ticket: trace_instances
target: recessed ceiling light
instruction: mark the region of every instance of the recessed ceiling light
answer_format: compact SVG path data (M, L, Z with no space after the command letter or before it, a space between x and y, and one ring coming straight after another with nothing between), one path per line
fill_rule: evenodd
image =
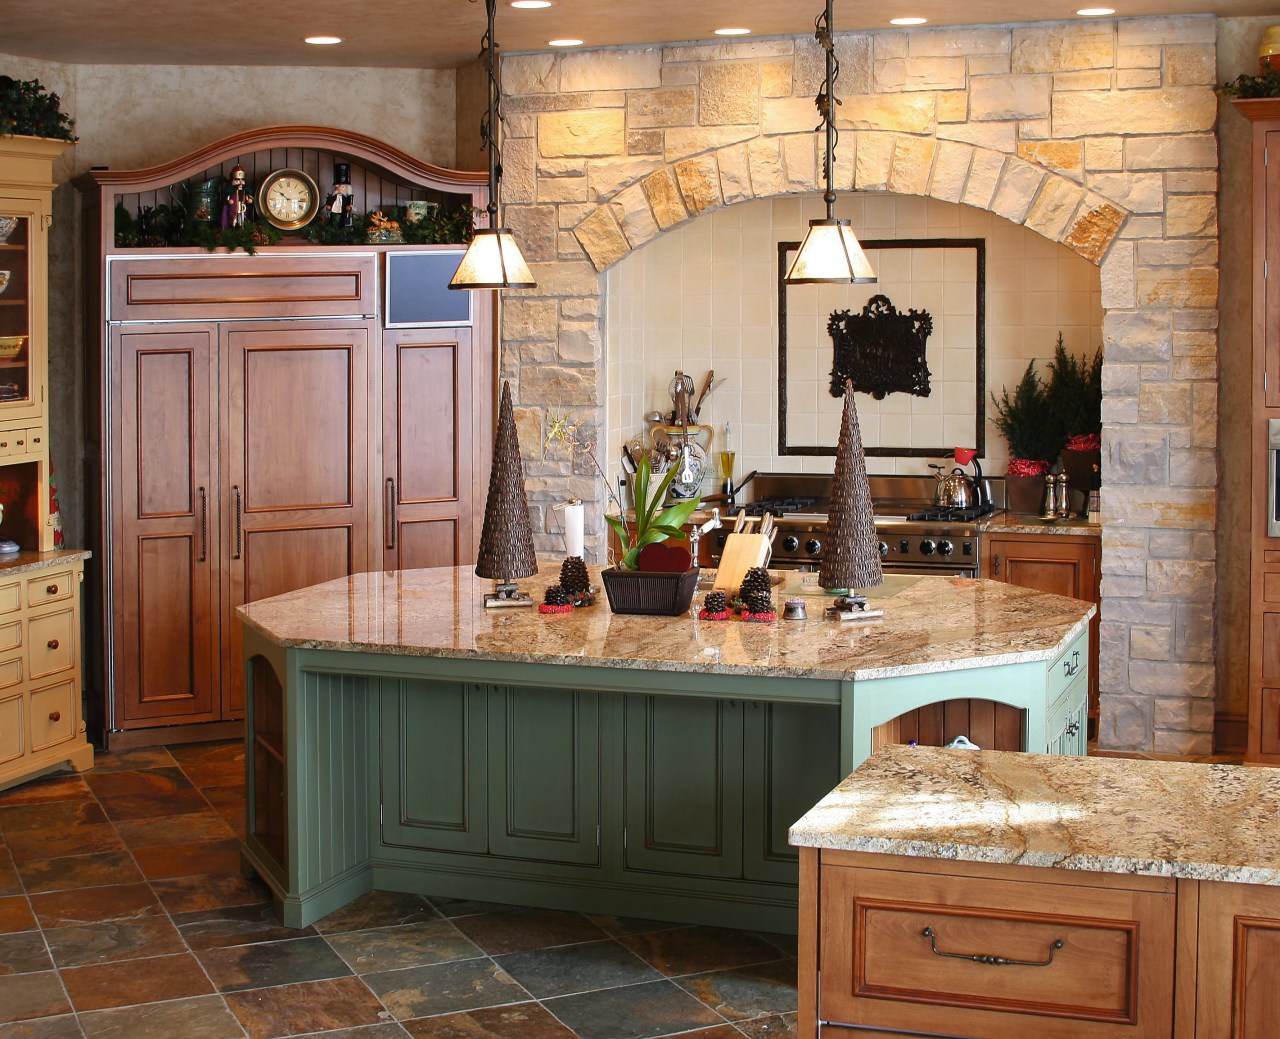
M898 17L890 20L890 24L897 26L913 26L926 24L929 19L922 17Z
M512 0L510 7L522 9L543 9L553 6L552 0Z
M1107 16L1115 14L1115 9L1103 7L1096 7L1092 8L1085 8L1077 10L1076 15L1084 17L1096 17Z
M714 34L720 36L736 36L747 35L751 33L750 28L740 27L728 27L724 28L719 28L714 30Z
M307 37L303 40L308 44L324 46L339 44L343 42L342 38L335 36L316 35Z
M548 41L549 46L558 47L572 47L582 45L584 41L580 39L556 39Z

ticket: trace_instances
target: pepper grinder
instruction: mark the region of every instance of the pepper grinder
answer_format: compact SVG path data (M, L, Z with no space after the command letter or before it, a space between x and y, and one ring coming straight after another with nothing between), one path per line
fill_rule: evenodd
M1057 496L1057 517L1068 520L1072 515L1068 486L1069 480L1068 474L1064 472L1057 476L1058 487Z
M1056 519L1058 507L1057 498L1057 480L1053 474L1047 474L1044 481L1045 485L1045 493L1040 518L1047 521Z

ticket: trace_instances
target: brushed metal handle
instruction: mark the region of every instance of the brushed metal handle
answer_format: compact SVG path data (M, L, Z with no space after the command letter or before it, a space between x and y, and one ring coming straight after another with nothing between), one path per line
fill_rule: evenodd
M55 650L59 648L59 642L56 638L48 640L47 644L47 648L51 650Z
M386 548L393 551L396 546L396 495L394 478L387 478L386 482L387 498L387 529Z
M242 497L239 485L233 485L233 493L235 501L235 552L232 559L239 560L242 556Z
M197 488L200 501L200 538L201 548L198 562L207 562L207 495L206 488L202 486Z
M46 594L51 596L58 594L59 590L59 585L55 583L47 586L46 589Z
M1081 665L1079 660L1080 654L1078 650L1074 651L1070 661L1064 660L1064 669L1066 676L1070 677L1075 675L1080 669Z
M58 722L61 717L60 711L55 710L49 713L49 720L53 722Z
M987 954L968 954L945 952L938 949L936 942L936 935L931 926L922 930L922 935L930 940L932 953L940 957L961 959L981 964L998 966L1011 965L1035 967L1047 967L1053 962L1056 951L1064 947L1065 942L1060 937L1049 946L1047 959L1040 961L1032 961L1020 960Z

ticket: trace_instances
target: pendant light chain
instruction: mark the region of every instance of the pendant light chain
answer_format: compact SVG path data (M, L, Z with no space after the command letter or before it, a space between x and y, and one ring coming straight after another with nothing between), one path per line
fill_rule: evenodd
M486 0L487 16L487 28L481 42L479 57L485 64L488 96L488 107L481 115L480 128L481 141L488 153L490 193L487 207L490 228L496 228L498 224L499 193L502 176L501 145L498 132L502 123L500 84L498 79L497 48L494 38L497 0Z
M826 73L825 84L815 97L815 105L822 120L816 129L824 129L826 136L823 163L823 175L827 185L824 195L828 208L828 219L833 218L835 197L832 185L834 173L834 154L839 141L839 132L835 124L834 106L843 104L835 92L835 85L839 75L840 65L835 49L831 25L833 0L827 0L827 7L815 18L815 38L824 51Z

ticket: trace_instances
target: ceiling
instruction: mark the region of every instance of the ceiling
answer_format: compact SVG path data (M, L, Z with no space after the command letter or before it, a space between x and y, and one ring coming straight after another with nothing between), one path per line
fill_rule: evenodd
M0 0L0 53L74 63L445 68L465 64L475 58L486 21L484 3L473 0L226 0L216 4L145 0L104 3L100 0ZM587 47L712 39L716 27L745 24L756 36L808 34L821 0L559 0L549 10L517 10L500 0L496 35L502 51L545 50L551 38L580 37ZM889 28L889 18L907 15L928 17L932 26L1027 22L1032 8L1038 20L1077 20L1074 12L1083 0L838 0L834 17L836 31ZM1277 16L1277 0L1109 0L1119 16L1204 13L1232 16ZM332 34L346 38L341 46L317 47L301 43L308 34Z

